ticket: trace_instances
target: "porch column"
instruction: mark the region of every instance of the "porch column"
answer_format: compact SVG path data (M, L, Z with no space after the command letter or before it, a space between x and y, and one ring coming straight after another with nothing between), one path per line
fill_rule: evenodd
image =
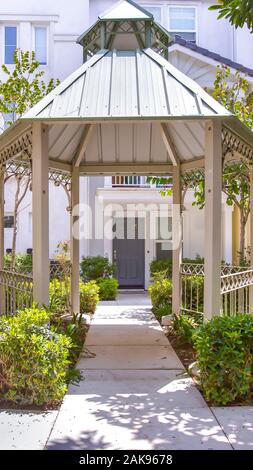
M80 268L79 263L80 263L79 230L79 223L78 210L77 206L79 205L79 167L73 165L71 180L71 224L70 230L71 242L70 246L71 254L71 307L72 313L80 313L79 283L79 272Z
M251 165L250 168L250 216L250 265L252 269L253 267L253 165ZM249 309L250 313L253 313L253 286L252 284L249 288Z
M1 271L4 267L4 170L3 167L0 171L0 269ZM4 301L3 289L1 285L0 286L0 314L4 314Z
M33 139L32 162L32 226L33 248L33 297L34 301L41 305L48 305L49 301L49 194L48 171L48 126L38 122L33 122Z
M177 166L173 166L173 199L172 222L172 235L173 247L172 262L173 260L172 269L172 314L179 314L181 306L181 278L180 269L182 258L182 235L181 212L181 192L180 169L180 164L175 165Z
M220 280L221 272L221 234L222 182L222 156L221 133L221 122L217 120L212 121L207 121L205 127L205 257L204 270L205 274L204 281L204 314L205 318L210 319L215 315L219 315L221 306Z

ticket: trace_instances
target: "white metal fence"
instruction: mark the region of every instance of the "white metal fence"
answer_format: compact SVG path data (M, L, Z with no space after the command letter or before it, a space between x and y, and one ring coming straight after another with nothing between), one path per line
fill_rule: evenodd
M253 268L248 268L246 267L221 265L221 293L222 297L221 302L221 313L232 315L246 313L250 313L249 290L251 285L253 285ZM204 309L204 264L197 264L183 263L181 267L182 293L182 311L196 313L203 313Z

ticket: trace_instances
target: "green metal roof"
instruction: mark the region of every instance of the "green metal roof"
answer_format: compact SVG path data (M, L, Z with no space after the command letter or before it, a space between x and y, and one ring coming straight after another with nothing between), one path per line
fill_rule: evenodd
M122 51L115 50L111 51L105 50L98 53L85 63L28 112L22 119L76 119L93 120L118 118L125 119L148 119L195 117L230 116L229 112L209 95L196 83L178 70L162 57L151 49L146 50Z

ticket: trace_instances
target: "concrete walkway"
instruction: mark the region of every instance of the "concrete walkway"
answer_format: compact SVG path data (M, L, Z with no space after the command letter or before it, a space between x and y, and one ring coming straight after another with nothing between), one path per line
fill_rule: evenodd
M146 296L138 294L133 295L121 295L118 301L101 303L95 314L86 339L86 348L97 356L93 358L83 354L79 362L84 378L78 386L71 386L62 405L47 444L47 449L114 449L232 449L231 445L211 410L207 406L191 379L186 375L182 365L169 343L160 326L151 312L149 300Z

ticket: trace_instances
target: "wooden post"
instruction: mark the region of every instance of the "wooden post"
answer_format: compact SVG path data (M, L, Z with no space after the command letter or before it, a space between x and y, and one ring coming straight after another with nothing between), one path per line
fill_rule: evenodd
M173 252L172 277L172 283L173 287L172 292L172 314L179 314L181 306L181 278L180 269L182 258L182 236L181 213L181 192L180 169L180 164L173 166L173 199L172 222L172 230Z
M250 219L250 265L252 269L253 267L253 165L251 165L250 168ZM253 285L250 285L249 290L249 309L250 313L253 313Z
M1 271L4 267L4 170L5 169L1 168L0 173L0 269ZM4 298L4 290L3 286L0 285L0 314L4 314L5 310L4 305L5 307Z
M33 243L33 299L40 305L48 305L49 301L49 196L48 191L49 187L48 178L48 126L38 122L33 122L33 139L32 162L32 221Z
M219 315L221 307L221 294L220 287L221 283L220 279L221 275L221 231L222 171L222 156L221 133L221 122L217 120L212 121L207 121L205 127L205 259L204 270L205 274L204 281L204 314L205 318L210 319L215 315Z
M151 24L150 22L146 22L145 25L145 48L149 48L151 47L152 37Z
M79 263L80 263L79 232L79 218L78 214L79 196L79 167L73 166L72 172L71 183L71 243L70 247L71 251L71 307L72 313L76 314L80 312L80 305L79 282L79 272L80 268Z

